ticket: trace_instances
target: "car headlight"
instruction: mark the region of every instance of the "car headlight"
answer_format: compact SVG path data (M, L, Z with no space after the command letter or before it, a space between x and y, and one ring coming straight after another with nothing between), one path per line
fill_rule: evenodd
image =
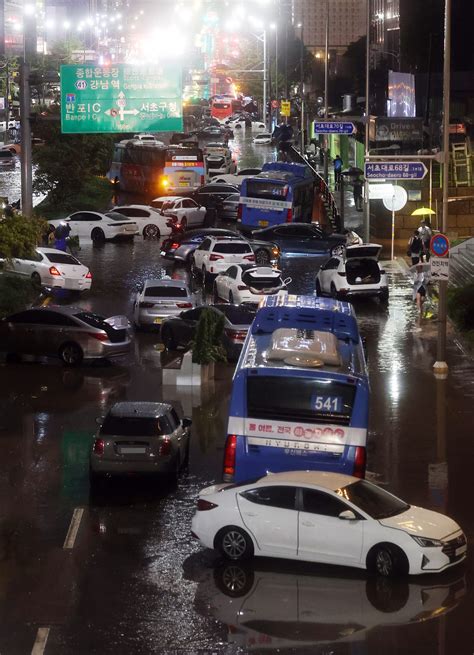
M441 547L443 544L443 542L439 540L435 539L425 538L413 535L410 535L417 543L419 545L422 547Z

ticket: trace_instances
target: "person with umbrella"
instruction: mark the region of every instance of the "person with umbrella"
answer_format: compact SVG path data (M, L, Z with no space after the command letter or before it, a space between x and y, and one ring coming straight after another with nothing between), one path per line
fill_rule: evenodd
M340 156L341 155L336 155L336 156L333 161L334 174L335 184L335 189L338 189L340 185L342 173L343 162Z
M342 173L344 175L351 178L351 183L353 187L353 193L354 203L357 211L362 211L363 195L362 189L364 185L363 172L360 168L350 166L348 170Z

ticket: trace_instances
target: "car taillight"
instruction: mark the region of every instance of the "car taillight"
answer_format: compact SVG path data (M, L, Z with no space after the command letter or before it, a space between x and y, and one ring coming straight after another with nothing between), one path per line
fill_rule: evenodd
M92 279L92 275L90 271L89 270L85 276L86 279Z
M249 288L245 285L238 285L238 290L246 290Z
M355 449L354 467L353 476L360 478L365 478L366 462L366 447L357 446Z
M177 242L170 244L170 249L174 249L173 250L178 248L179 247L179 243L175 243Z
M207 511L215 508L219 506L218 505L209 501L207 501L201 498L199 498L197 502L197 511Z
M154 303L148 302L140 302L139 305L140 308L149 309L154 307Z
M251 254L253 255L250 255L244 256L244 259L248 261L255 261L255 255Z
M50 275L55 276L59 276L61 275L57 268L55 266L51 266L49 270Z
M89 336L94 338L100 341L107 341L109 338L106 332L89 332L88 335Z
M231 340L243 342L247 336L247 332L242 330L229 329L225 329L225 333Z
M222 255L212 254L210 256L210 261L216 261L225 258Z
M184 309L187 308L192 308L192 303L177 303L177 307L180 308Z
M293 213L291 208L290 207L287 211L286 218L286 222L291 222L292 220Z
M241 220L242 218L243 209L243 205L240 203L239 203L237 211L237 216L238 220Z
M228 482L232 481L235 473L236 448L237 442L237 435L228 435L226 440L224 456L223 477L224 481Z
M170 438L166 437L162 440L162 442L159 449L159 455L162 456L168 456L171 452L171 442Z
M93 448L93 453L100 456L104 454L105 447L105 443L104 439L100 438L96 438L94 441Z
M203 186L205 183L205 177L206 176L202 175L200 177L201 183L200 181L200 186Z

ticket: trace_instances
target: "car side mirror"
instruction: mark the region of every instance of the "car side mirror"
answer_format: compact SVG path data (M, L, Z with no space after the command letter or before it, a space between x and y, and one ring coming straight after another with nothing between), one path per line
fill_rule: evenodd
M182 420L182 426L183 428L187 428L191 427L192 423L192 419L188 417L184 417Z
M357 520L357 518L354 512L353 511L348 509L341 512L338 516L339 519L346 520Z

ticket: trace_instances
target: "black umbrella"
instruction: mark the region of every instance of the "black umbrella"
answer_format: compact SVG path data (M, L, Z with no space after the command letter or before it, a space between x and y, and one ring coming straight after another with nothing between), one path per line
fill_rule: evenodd
M352 176L356 177L359 176L364 175L364 171L361 169L357 167L352 167L352 166L347 170L342 172L342 175L348 176Z

